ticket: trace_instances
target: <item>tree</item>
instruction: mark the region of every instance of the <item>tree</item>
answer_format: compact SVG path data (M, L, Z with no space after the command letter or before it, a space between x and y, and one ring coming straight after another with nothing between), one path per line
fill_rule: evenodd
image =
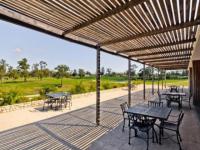
M15 69L11 66L8 67L8 72L7 73L8 77L14 79L15 80L19 78L19 71L16 69Z
M150 79L152 75L152 67L146 67L145 70L145 77L146 79ZM143 78L143 69L144 68L140 69L138 74L140 78Z
M21 59L23 60L18 61L18 68L22 77L24 78L24 82L28 81L27 80L28 74L29 74L28 70L30 66L28 63L28 60L25 58Z
M6 74L6 70L8 65L7 64L5 60L3 59L1 59L0 62L0 79L2 84L3 80L3 79Z
M61 81L61 88L63 85L63 77L67 76L68 75L69 67L65 65L59 65L54 69L58 71L56 73L58 74L56 74L59 79L60 77Z
M76 69L74 69L72 73L72 77L73 75L74 77L78 75L76 74L78 74Z
M85 71L83 69L79 69L78 72L78 73L81 78L85 76Z
M39 76L40 80L42 80L45 74L45 70L47 65L47 63L43 61L40 61L39 64L40 68L39 72Z
M105 73L105 68L103 66L101 69L101 75L104 75Z
M107 75L111 75L112 71L112 69L111 68L107 68L106 73Z
M40 64L36 63L32 65L32 76L35 77L39 78L39 65Z

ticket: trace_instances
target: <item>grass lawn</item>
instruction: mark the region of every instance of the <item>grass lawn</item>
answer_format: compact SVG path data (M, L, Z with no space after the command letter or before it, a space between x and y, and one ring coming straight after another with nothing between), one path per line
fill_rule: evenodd
M95 91L96 86L95 83L95 78L93 75L92 77L76 78L64 78L63 81L63 87L58 87L59 84L60 86L60 79L52 78L44 78L43 80L39 80L34 78L29 78L27 82L23 82L23 79L13 80L9 80L5 81L1 84L0 85L0 93L6 93L13 90L17 90L18 91L24 95L31 95L38 94L41 89L47 87L53 88L57 91L70 91L75 94L76 93L77 93L76 88L80 88L80 84L82 89L83 88L81 93L93 91ZM108 89L113 88L122 87L127 85L127 78L125 77L113 77L103 76L101 79L101 89ZM188 80L186 79L183 79L179 80L167 80L167 85L173 84L178 85L182 85L187 86L188 84ZM133 84L141 84L144 82L141 80L136 80L138 81L133 81ZM146 85L151 84L151 81L146 80ZM154 84L157 84L156 80ZM161 85L161 80L160 83Z

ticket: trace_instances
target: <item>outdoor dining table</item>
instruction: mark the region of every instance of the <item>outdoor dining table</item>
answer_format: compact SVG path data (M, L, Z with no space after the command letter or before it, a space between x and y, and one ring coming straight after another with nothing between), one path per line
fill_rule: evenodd
M179 109L183 108L182 107L182 100L183 98L181 97L186 96L186 93L182 92L172 92L166 91L168 92L163 92L162 95L165 95L171 97L179 97L175 99L172 99L176 101L175 102L179 103ZM170 97L168 100L171 104L171 100L172 101Z
M45 95L51 99L51 101L55 101L56 105L58 104L58 100L61 100L61 104L62 102L63 97L65 97L69 95L69 93L59 92L55 93L49 93ZM58 106L57 105L57 107L58 107Z
M159 134L159 142L161 145L161 130L162 130L161 126L163 125L164 121L166 121L168 118L172 110L171 108L165 107L157 107L149 106L146 104L138 104L131 107L127 109L129 110L126 110L126 112L131 114L144 116L145 117L149 117L157 119L159 119L161 123L160 129Z
M163 92L162 95L176 96L182 96L180 97L185 96L186 96L186 93L182 92L171 92L167 91L169 92Z

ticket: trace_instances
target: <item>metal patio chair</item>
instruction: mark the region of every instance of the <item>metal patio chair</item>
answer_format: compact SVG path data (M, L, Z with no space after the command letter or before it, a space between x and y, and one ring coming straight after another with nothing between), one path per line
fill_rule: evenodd
M128 122L128 113L127 115L126 110L128 110L128 104L129 103L125 102L121 104L120 105L122 111L123 119L123 126L122 130L124 133L124 129L126 121L127 120Z
M155 129L154 128L155 120L152 120L142 116L133 114L132 113L128 113L129 123L129 145L131 144L130 141L132 137L131 136L131 130L134 130L135 134L135 137L138 137L138 131L145 133L146 133L146 138L143 139L146 139L147 147L146 149L148 150L149 148L149 140L150 138L149 133L151 129L152 131L152 139L154 143L154 133L156 136L156 142L158 142L158 141Z

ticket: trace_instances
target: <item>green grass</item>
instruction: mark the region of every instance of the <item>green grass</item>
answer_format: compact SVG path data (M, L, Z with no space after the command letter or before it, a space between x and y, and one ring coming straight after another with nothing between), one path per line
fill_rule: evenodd
M15 90L19 91L24 95L31 95L38 94L41 89L47 87L53 87L51 88L57 87L55 91L73 91L77 85L81 85L84 89L83 92L86 92L95 91L95 85L96 81L94 76L90 76L92 77L77 78L79 77L73 78L64 78L63 81L63 87L59 88L55 85L60 85L60 79L52 78L44 78L43 80L39 80L34 78L29 78L27 82L23 82L23 79L14 80L9 80L5 81L1 84L0 85L0 93L6 93L10 91ZM115 88L125 86L127 85L127 78L125 77L115 77L103 76L101 79L101 90L106 89ZM188 80L184 79L180 79L182 80L167 80L167 85L173 84L178 85L182 85L187 86L188 84ZM141 84L144 82L141 80L136 80L138 81L133 81L134 84ZM146 80L146 85L151 84L151 81ZM157 84L156 82L155 80L155 84ZM76 93L76 92L77 91L73 92ZM161 80L160 83L161 85Z

